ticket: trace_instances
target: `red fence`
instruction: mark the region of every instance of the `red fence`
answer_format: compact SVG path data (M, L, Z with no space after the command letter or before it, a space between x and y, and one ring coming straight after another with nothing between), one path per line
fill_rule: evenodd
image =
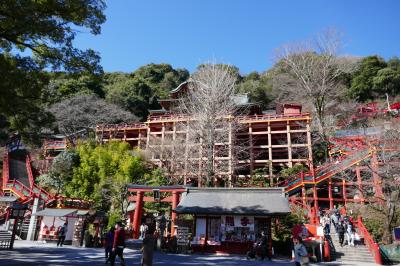
M358 216L357 225L357 226L359 230L359 234L364 238L364 242L373 256L377 264L383 265L383 261L379 246L380 245L375 242L363 223L362 222L362 218Z

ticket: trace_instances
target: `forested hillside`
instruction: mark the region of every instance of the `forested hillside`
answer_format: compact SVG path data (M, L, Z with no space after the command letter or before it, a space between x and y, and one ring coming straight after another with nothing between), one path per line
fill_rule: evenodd
M43 132L69 134L81 129L92 127L97 123L117 123L147 120L148 110L160 108L157 99L168 98L168 92L189 78L190 74L187 69L174 69L170 64L148 64L137 69L130 73L110 72L95 75L87 73L75 74L70 74L62 72L48 72L44 81L37 90L41 93L37 97L34 107L26 106L33 116L36 113L43 116ZM355 64L355 70L343 77L341 83L344 87L344 91L339 98L334 99L337 103L352 102L364 102L384 100L387 92L391 100L400 94L400 58L394 57L386 61L380 57L376 55L353 60L352 64ZM279 63L264 72L253 72L243 75L237 67L231 66L232 71L237 75L237 91L241 93L247 93L251 101L259 103L264 109L273 108L275 101L285 101L294 102L305 101L306 106L308 101L299 98L298 94L294 93L296 88L288 91L282 84L282 68ZM7 126L2 125L3 132L11 131L15 129L12 124Z

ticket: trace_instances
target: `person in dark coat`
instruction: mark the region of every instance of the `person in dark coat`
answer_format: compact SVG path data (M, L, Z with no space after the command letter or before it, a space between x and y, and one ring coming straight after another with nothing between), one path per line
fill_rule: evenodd
M262 231L261 236L261 245L262 253L261 260L264 260L266 256L269 260L271 260L271 255L268 248L268 236L266 232L264 231Z
M337 231L339 239L339 242L342 248L344 241L345 228L342 222L338 222L340 223L337 226Z
M107 233L105 237L105 252L106 264L110 261L111 257L112 250L113 246L114 238L114 230L112 226L109 231Z
M58 233L58 238L57 247L60 246L62 247L63 246L66 235L68 228L68 224L66 221L63 226L59 228Z
M114 237L113 244L112 252L110 260L111 262L111 266L114 266L115 262L116 256L120 256L121 265L124 266L125 262L123 256L123 251L125 247L125 242L126 234L121 222L118 222L115 227Z
M143 240L142 247L141 252L142 250L142 256L141 265L144 266L152 266L153 254L154 250L155 240L153 236L153 234L148 231L147 231Z

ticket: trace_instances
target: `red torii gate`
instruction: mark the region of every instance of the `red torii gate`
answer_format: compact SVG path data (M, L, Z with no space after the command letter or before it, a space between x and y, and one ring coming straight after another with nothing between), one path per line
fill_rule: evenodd
M186 187L182 186L152 186L129 184L127 187L128 191L132 193L136 193L136 195L132 195L128 197L128 201L137 203L136 204L133 216L131 213L130 221L134 220L133 221L134 237L135 239L139 238L139 230L141 219L143 212L143 202L156 202L155 197L148 196L144 196L144 192L153 192L155 191L172 193L172 196L168 196L163 198L160 198L160 202L172 202L172 210L176 208L179 202L179 198L181 193L186 191ZM176 217L176 212L172 211L171 216L171 236L175 235L174 228Z

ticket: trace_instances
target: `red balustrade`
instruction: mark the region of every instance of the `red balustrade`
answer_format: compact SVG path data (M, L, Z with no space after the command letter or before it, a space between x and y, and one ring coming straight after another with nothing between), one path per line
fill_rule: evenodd
M3 189L6 185L9 179L9 157L7 152L6 152L3 159L3 170L2 177L3 181L2 185Z
M28 175L29 181L29 182L31 186L32 187L34 183L34 181L31 165L30 157L28 154L26 157L26 167Z
M44 144L45 149L66 149L67 145L67 144L66 140L57 141L55 140L50 141L46 140Z
M357 225L359 234L364 238L364 242L373 256L377 264L383 265L383 261L379 246L380 245L375 242L365 226L362 221L362 218L359 216L357 220Z
M13 179L14 180L10 181L6 184L6 188L10 189L20 197L24 200L29 197L32 196L32 190L24 185L20 181Z
M254 115L249 115L239 116L237 117L239 121L246 120L267 120L278 119L297 118L305 118L310 116L310 114L308 113L302 113L300 114L272 114Z

